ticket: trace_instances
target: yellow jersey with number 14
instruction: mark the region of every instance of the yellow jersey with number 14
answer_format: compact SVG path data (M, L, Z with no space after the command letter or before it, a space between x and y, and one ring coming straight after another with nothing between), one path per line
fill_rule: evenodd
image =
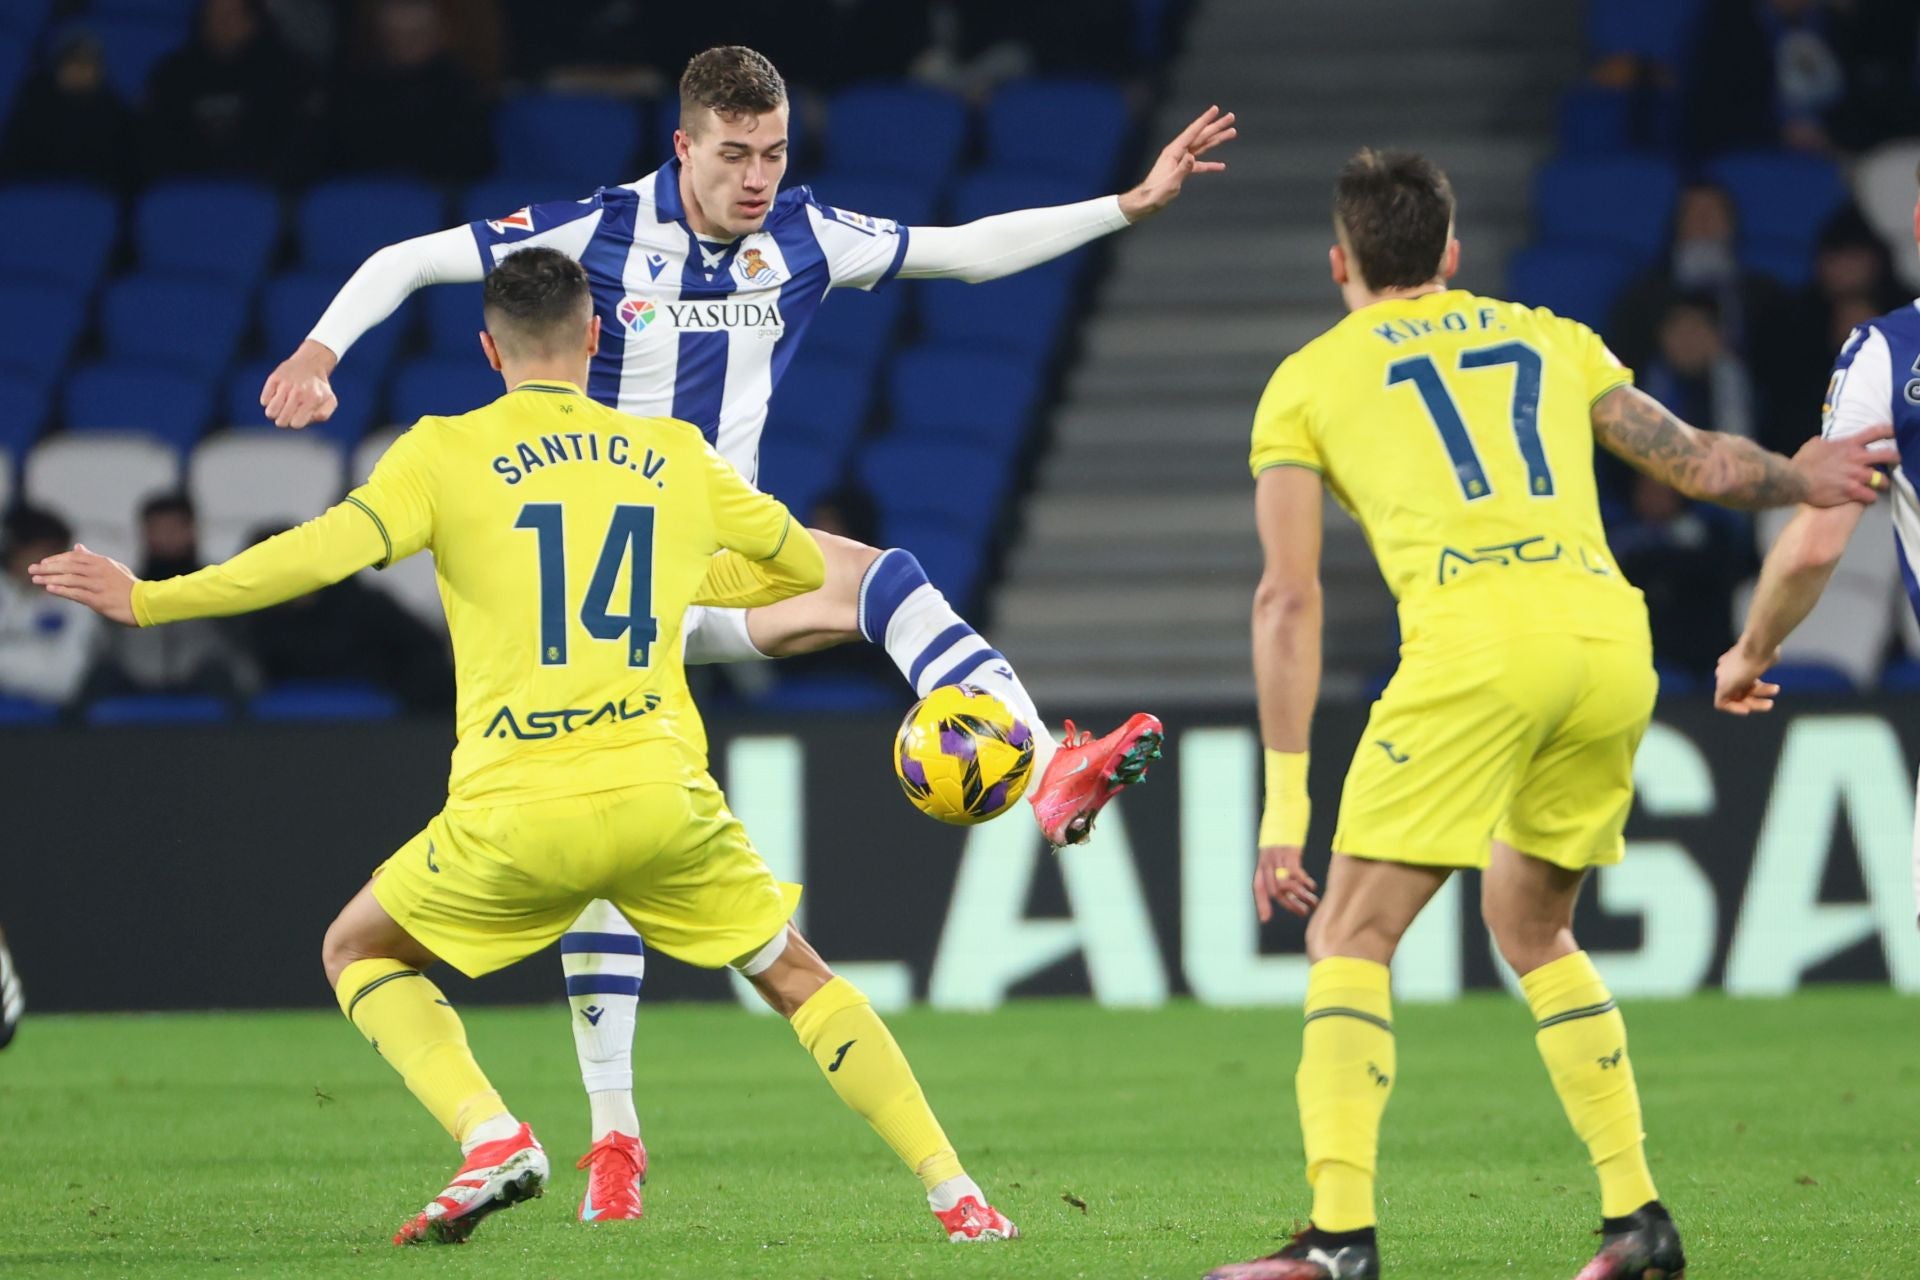
M1452 290L1377 303L1355 312L1287 359L1275 372L1256 411L1250 462L1255 475L1274 466L1298 466L1318 471L1334 497L1360 522L1399 608L1404 648L1528 631L1646 641L1644 598L1622 576L1606 543L1597 499L1590 408L1601 396L1633 379L1590 328L1546 311Z

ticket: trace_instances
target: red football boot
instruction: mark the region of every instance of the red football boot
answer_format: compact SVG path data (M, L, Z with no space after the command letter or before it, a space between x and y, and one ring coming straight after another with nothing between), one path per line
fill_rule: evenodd
M641 1190L646 1177L647 1153L639 1138L618 1133L610 1133L595 1144L575 1167L589 1170L588 1187L580 1207L579 1217L582 1222L593 1222L638 1219L643 1216Z
M465 1242L482 1219L493 1212L541 1195L550 1172L547 1157L528 1125L522 1124L514 1136L476 1146L448 1186L419 1214L400 1228L392 1240L397 1245L424 1244L456 1244Z
M1056 751L1030 800L1037 821L1047 841L1056 847L1083 842L1089 836L1094 818L1113 796L1144 778L1150 764L1161 757L1163 738L1162 722L1150 714L1138 713L1108 736L1096 740L1066 720L1066 738Z
M1008 1240L1018 1237L1018 1229L1002 1213L969 1194L961 1199L952 1209L944 1212L934 1211L934 1215L952 1243L969 1243Z

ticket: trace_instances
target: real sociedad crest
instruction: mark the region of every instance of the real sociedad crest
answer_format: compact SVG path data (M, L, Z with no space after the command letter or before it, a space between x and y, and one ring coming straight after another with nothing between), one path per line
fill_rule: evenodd
M746 249L734 263L734 271L744 283L760 286L771 286L783 279L782 273L764 258L762 251L758 249Z

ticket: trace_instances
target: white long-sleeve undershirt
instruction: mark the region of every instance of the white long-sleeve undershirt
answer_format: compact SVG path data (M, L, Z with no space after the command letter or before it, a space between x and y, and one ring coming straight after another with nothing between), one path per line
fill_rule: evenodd
M1115 195L1072 204L1020 210L987 217L956 227L911 227L899 277L911 279L959 279L973 284L1005 277L1058 257L1129 225ZM341 358L363 334L390 316L416 290L427 285L477 282L485 273L471 230L461 226L402 241L376 251L346 282L308 336Z

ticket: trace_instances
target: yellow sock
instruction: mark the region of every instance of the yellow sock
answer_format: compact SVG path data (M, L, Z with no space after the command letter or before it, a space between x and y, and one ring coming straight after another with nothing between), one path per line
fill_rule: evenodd
M1641 1108L1627 1047L1625 1022L1587 954L1581 950L1526 973L1520 980L1538 1029L1535 1040L1570 1122L1588 1149L1601 1183L1603 1216L1623 1217L1658 1197L1645 1159Z
M1375 962L1349 957L1329 957L1310 967L1301 1058L1296 1083L1309 1182L1313 1190L1312 1224L1324 1231L1351 1231L1375 1225L1374 1190L1379 1129L1397 1069L1388 968Z
M434 983L416 970L390 958L355 961L344 970L334 992L342 1010L372 1045L400 1074L409 1088L456 1140L464 1143L474 1127L508 1110L471 1055L462 1022Z
M807 1000L794 1014L791 1022L801 1043L819 1064L832 1088L919 1177L928 1191L965 1171L929 1106L906 1058L864 994L846 980L836 977Z

